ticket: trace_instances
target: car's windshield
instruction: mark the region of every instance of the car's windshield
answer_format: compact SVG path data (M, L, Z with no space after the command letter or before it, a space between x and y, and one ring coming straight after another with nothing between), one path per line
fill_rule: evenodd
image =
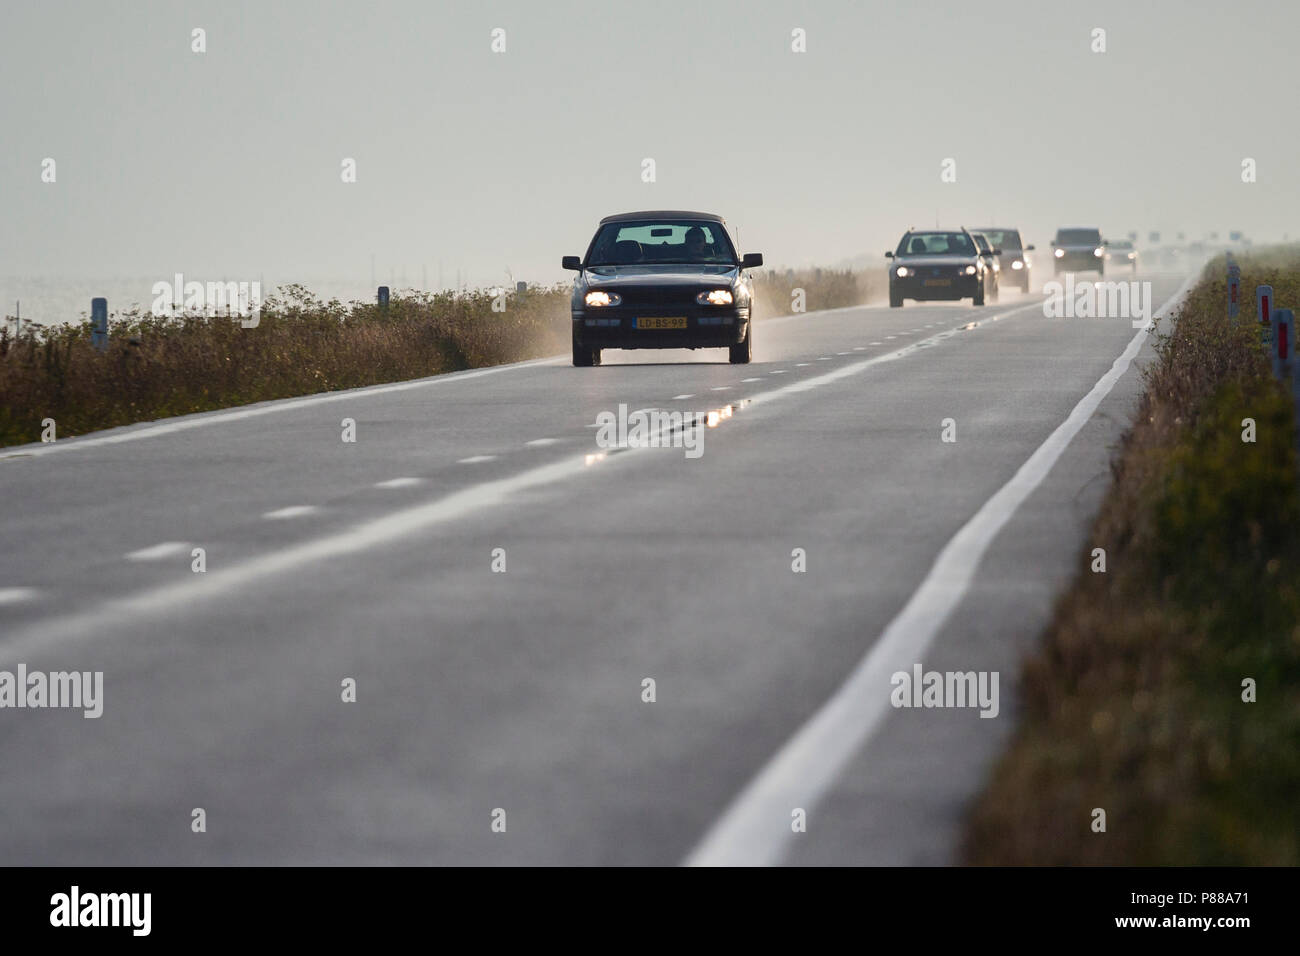
M1111 242L1111 248L1117 250L1123 250L1125 251L1133 249L1133 243L1128 241Z
M1005 250L1021 250L1022 246L1020 236L1017 230L999 230L981 229L978 231L985 236L994 248Z
M587 266L665 263L682 264L736 264L737 258L726 231L718 221L685 220L638 220L608 223L599 230L589 251Z
M1057 232L1057 240L1058 244L1083 245L1091 244L1096 245L1100 244L1101 239L1099 231L1094 229L1064 229Z
M914 232L905 234L895 254L900 255L957 255L972 256L976 253L969 236L959 232L934 232Z

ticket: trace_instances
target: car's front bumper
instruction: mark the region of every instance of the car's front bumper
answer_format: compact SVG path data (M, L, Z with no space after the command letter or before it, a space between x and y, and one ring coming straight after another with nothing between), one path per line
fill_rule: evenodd
M729 347L744 341L751 318L749 309L709 307L637 309L633 312L620 308L589 309L571 312L574 337L577 344L589 348L652 349ZM669 317L682 317L687 321L684 328L644 328L639 326L640 318L661 319Z
M925 276L915 276L899 277L895 275L890 277L890 290L892 296L907 299L949 301L975 297L980 287L980 277L963 275L936 279ZM947 281L947 285L934 284Z
M1104 258L1096 255L1092 250L1078 252L1068 251L1062 256L1054 257L1055 272L1070 271L1101 271L1104 267Z

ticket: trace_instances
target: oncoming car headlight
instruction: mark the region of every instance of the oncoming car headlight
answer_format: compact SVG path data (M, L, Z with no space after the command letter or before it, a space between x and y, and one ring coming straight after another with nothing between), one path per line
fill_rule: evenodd
M896 270L896 274L899 278L906 277L910 274L909 270L904 266L899 266Z
M1102 257L1104 253L1103 248L1099 247L1094 250L1094 256L1098 257Z
M1063 249L1057 248L1059 249L1054 250L1054 255L1056 258L1060 258L1064 257L1065 253Z
M973 265L969 265L965 267L965 275L974 275L978 272L976 266Z
M699 293L696 298L697 303L711 305L720 306L731 305L733 302L733 296L731 291L726 289L717 289Z
M586 295L584 300L587 307L601 307L617 305L621 303L621 297L617 294L612 294L602 291L590 291Z
M1024 262L1020 260L1013 260L1012 264L1013 271L1014 270L1024 269Z

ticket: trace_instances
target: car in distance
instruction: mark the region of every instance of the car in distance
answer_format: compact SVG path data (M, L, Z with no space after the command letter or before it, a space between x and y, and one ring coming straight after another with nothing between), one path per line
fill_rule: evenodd
M588 367L600 364L602 349L727 348L732 364L750 363L752 352L751 312L754 286L748 270L761 266L764 258L756 252L738 256L723 218L714 214L684 211L641 211L602 218L584 257L563 256L563 268L576 271L571 302L573 366Z
M992 270L992 287L989 300L996 302L999 296L1000 288L1000 268L998 256L1002 250L994 248L986 236L980 232L971 230L970 234L974 240L981 256Z
M1058 230L1052 243L1054 260L1054 272L1058 275L1063 272L1088 271L1095 271L1100 275L1104 275L1105 256L1105 245L1097 228L1063 228Z
M1140 257L1133 242L1125 240L1117 240L1111 242L1107 245L1105 259L1113 265L1117 266L1128 265L1136 273Z
M901 307L905 299L924 300L956 300L971 298L975 306L983 305L993 282L992 254L981 255L974 239L966 230L913 230L904 234L896 250L884 254L892 261L889 268L889 291L891 307Z
M990 227L973 230L985 235L990 243L1000 251L998 261L1000 268L999 283L1006 281L1026 292L1030 291L1031 281L1031 259L1025 254L1035 249L1034 245L1023 245L1019 229L1007 227Z

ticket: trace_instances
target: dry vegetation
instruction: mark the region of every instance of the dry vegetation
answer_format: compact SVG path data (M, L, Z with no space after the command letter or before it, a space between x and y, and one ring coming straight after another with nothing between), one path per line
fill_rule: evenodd
M1232 329L1224 317L1226 293L1222 259L1208 267L1146 372L1148 390L1114 467L1113 483L1086 548L1075 584L1059 603L1041 649L1028 661L1021 678L1025 709L1017 736L970 820L964 856L974 864L1296 865L1300 859L1300 580L1300 504L1293 405L1289 392L1273 379L1253 316L1254 285L1271 284L1279 304L1300 303L1300 251L1294 248L1241 258L1244 322ZM1106 548L1107 573L1091 572L1093 547ZM1107 810L1106 833L1090 830L1094 807ZM1242 702L1245 678L1256 681L1258 702ZM1256 420L1256 443L1241 440L1246 417Z
M566 353L569 348L569 286L530 289L524 297L509 295L505 312L492 311L493 293L486 290L458 294L409 293L393 299L385 310L369 303L322 302L301 286L286 286L264 304L257 329L242 329L238 320L194 315L167 319L132 311L111 317L109 347L102 354L91 347L89 322L28 330L16 337L0 330L0 447L40 440L43 419L55 419L58 437L67 437L111 427L268 400L417 378L439 373ZM804 288L808 312L866 302L868 283L850 270L762 271L756 281L759 319L790 312L792 289Z

